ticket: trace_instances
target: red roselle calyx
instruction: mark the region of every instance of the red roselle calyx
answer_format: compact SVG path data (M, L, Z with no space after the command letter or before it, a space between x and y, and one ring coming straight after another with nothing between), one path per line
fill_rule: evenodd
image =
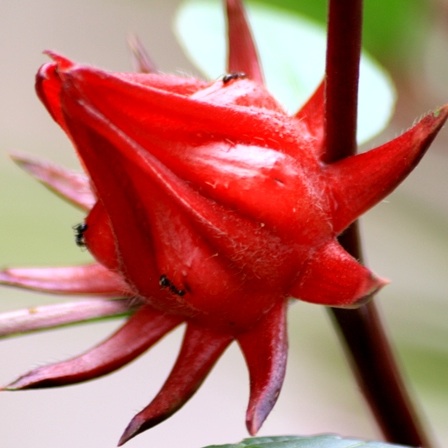
M386 283L349 255L337 242L337 236L363 213L390 193L413 169L448 116L447 106L429 114L401 136L368 152L327 164L323 135L323 84L297 114L289 117L262 84L261 69L240 2L228 0L227 7L229 26L229 74L214 82L155 73L111 73L76 63L56 54L38 71L36 87L40 98L52 116L71 139L86 171L86 177L22 157L17 159L32 175L88 213L84 225L77 228L76 243L86 246L96 261L93 265L63 269L9 269L0 274L3 283L50 292L130 297L138 309L112 337L78 357L31 371L7 387L12 390L76 383L106 374L134 359L180 323L187 322L183 344L173 370L156 398L131 421L120 443L168 418L192 396L228 345L236 339L246 359L251 379L251 392L246 421L251 434L257 431L277 400L285 372L287 349L285 313L290 297L333 307L355 307Z

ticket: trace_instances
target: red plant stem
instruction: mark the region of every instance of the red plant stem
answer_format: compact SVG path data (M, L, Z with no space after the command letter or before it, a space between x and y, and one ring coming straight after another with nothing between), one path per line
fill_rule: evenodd
M395 443L429 448L429 444L410 401L395 361L394 356L378 314L374 303L371 302L355 310L330 309L330 313L342 339L358 382L387 441ZM356 153L357 102L362 25L362 0L329 0L326 72L325 136L326 148L326 162L330 163ZM362 261L362 251L356 222L340 238L340 242L346 250L356 258Z
M326 162L330 163L355 154L357 148L356 137L359 66L361 47L362 17L362 0L330 0L328 18L327 44L325 90L325 128Z

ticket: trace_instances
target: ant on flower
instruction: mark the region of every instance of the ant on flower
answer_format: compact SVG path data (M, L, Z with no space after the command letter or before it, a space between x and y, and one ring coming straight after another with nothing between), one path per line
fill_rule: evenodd
M73 225L73 229L75 232L75 242L78 247L82 247L84 248L86 246L84 238L84 234L88 227L86 223L81 223L74 226Z

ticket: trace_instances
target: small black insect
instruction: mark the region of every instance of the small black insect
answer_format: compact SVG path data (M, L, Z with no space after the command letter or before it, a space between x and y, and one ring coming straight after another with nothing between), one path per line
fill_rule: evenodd
M227 74L223 76L222 80L223 84L226 84L233 80L237 79L241 79L246 78L247 75L243 72L236 72L228 74Z
M78 247L85 247L86 245L84 238L84 234L88 227L85 223L74 225L73 228L75 232L75 242Z
M165 274L162 274L159 280L159 285L163 288L167 288L173 293L179 296L184 296L185 294L185 290L181 290L176 288L175 286L168 278Z

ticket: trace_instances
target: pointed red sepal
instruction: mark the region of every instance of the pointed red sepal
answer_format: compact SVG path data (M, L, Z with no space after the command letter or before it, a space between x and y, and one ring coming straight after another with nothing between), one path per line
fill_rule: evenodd
M317 157L320 158L323 156L324 146L324 112L325 90L325 82L322 81L312 95L299 111L296 113L295 117L301 125L305 125L312 140L311 148Z
M74 205L84 210L90 210L95 203L96 199L91 189L89 180L86 175L62 168L46 161L36 159L27 155L15 152L10 155L14 162L20 166L25 171L43 184L52 191Z
M139 38L135 35L131 35L128 39L128 45L131 51L137 66L137 71L141 73L153 73L157 71L156 65L153 62Z
M282 386L286 369L287 353L286 311L288 304L287 300L280 300L264 317L254 328L238 337L238 342L244 355L250 374L250 386L251 392L246 417L246 424L250 434L255 435L274 406L276 402Z
M108 339L81 355L63 362L37 368L5 387L6 390L18 390L36 388L44 388L74 384L100 377L116 370L130 362L152 346L181 322L180 318L155 311L147 307L143 307L130 317L124 325Z
M6 269L0 272L0 284L44 292L54 294L64 294L81 295L85 294L107 296L125 296L130 294L129 288L120 276L98 264L93 264L89 265L65 267L45 268L18 268Z
M263 84L263 75L256 48L246 16L244 8L241 0L226 0L227 25L228 47L228 72L233 73L242 72L254 81Z
M51 57L57 63L48 63L43 65L39 70L36 76L35 87L37 95L43 103L54 120L66 131L65 122L62 112L60 100L61 85L58 81L59 77L59 70L67 69L73 66L73 63L69 60L51 51L44 52Z
M119 447L138 434L162 422L183 406L196 391L205 379L217 360L232 341L234 337L224 334L220 334L204 327L189 323L184 338L181 350L174 366L168 378L160 391L150 404L133 418L120 439Z
M297 281L289 291L290 295L303 301L335 307L342 307L346 308L359 306L370 296L387 283L387 281L376 276L347 253L337 242L333 241L316 250L313 255L304 266Z
M334 229L337 234L341 232L367 210L380 201L394 190L406 177L418 163L445 122L448 116L448 105L426 115L414 126L397 138L375 149L343 160L327 167L327 173L329 192L333 195L335 204L333 221Z

